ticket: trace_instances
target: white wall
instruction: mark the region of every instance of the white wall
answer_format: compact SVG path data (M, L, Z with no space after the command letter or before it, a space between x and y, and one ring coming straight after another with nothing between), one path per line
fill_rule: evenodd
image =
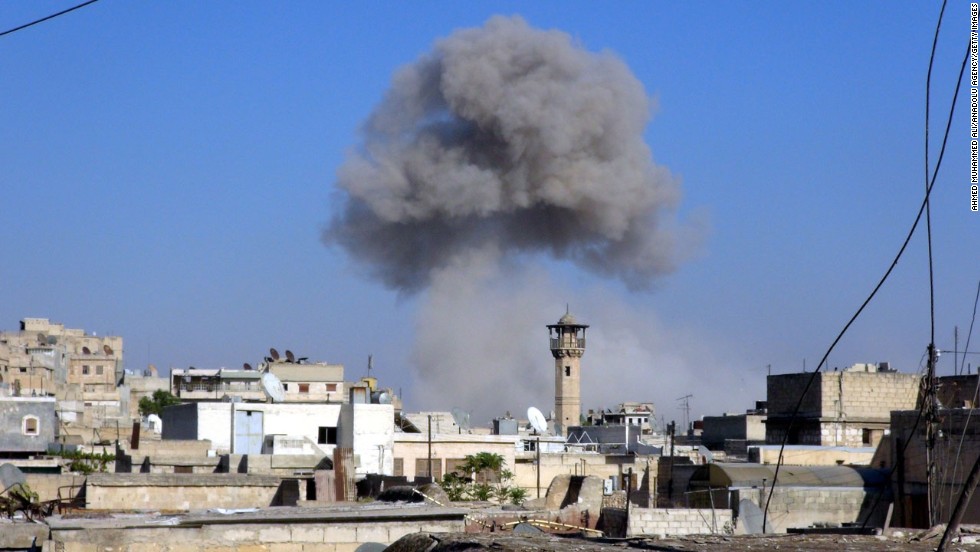
M353 452L361 460L356 471L359 474L373 473L387 475L393 475L394 442L394 407L390 404L354 404L346 406L352 407L353 413Z
M221 403L198 403L198 439L210 439L215 449L221 452L230 452L235 429L233 411L257 411L263 413L263 435L286 435L294 437L306 437L316 444L318 439L318 430L320 426L338 427L341 404L311 404L267 403ZM332 454L334 445L317 445L324 454Z

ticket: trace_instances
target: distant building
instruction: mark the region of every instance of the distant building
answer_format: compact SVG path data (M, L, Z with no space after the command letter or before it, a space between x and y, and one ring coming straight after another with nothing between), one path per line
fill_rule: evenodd
M170 377L171 385L171 393L185 402L219 401L226 399L263 402L267 399L261 384L262 372L255 370L205 369L192 368L183 369L172 369Z
M731 414L727 413L721 416L705 416L701 419L702 424L701 443L710 450L717 451L725 451L729 454L740 455L747 455L747 447L766 443L766 413L754 410L741 414Z
M594 426L603 425L627 425L638 426L645 435L653 432L649 421L656 413L654 404L650 402L624 402L611 409L589 410L586 416L586 422Z
M768 416L766 422L766 443L779 444L787 435L787 444L795 444L856 447L861 446L876 446L889 427L890 413L894 410L907 410L915 407L921 378L915 374L906 374L891 370L887 363L879 364L858 364L841 371L771 375L767 379ZM793 421L793 412L802 395L803 399L797 417ZM812 377L814 382L804 396L803 392Z

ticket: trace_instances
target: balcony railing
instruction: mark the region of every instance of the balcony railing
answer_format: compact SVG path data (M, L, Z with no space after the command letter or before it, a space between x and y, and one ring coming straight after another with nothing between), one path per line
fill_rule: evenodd
M585 338L569 339L551 338L550 343L550 349L556 349L571 348L584 349L586 345L586 341Z

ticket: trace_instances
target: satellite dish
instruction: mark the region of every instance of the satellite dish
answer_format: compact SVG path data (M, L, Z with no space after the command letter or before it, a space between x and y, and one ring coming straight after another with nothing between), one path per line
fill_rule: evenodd
M103 346L103 350L106 355L112 355L113 353L113 349L107 344Z
M261 382L264 391L269 399L270 399L275 403L283 402L285 399L285 393L281 382L278 377L268 371L262 375Z
M243 364L243 369L247 371L249 371L253 370L253 367L247 362Z
M466 431L470 429L470 414L459 408L453 408L451 412L453 418L455 422L459 427L461 431Z
M754 503L750 500L746 498L741 500L739 504L740 519L744 521L744 530L746 534L753 534L772 533L772 527L770 521L766 520L763 511ZM765 526L762 525L765 519Z
M308 360L308 357L301 357L297 359L297 362L301 364Z
M271 357L265 357L264 359L266 364L269 364L273 362L275 360Z
M543 433L547 431L547 422L542 412L535 407L532 406L528 408L527 413L528 419L533 429L539 433Z
M293 363L295 362L295 357L292 351L290 350L286 350L285 352L286 358L288 362Z
M698 449L699 451L699 456L703 457L706 463L713 463L713 453L709 449L702 445L699 445Z
M275 348L270 348L270 356L273 360L277 360L277 362L280 358L280 356L278 352Z
M87 347L83 346L82 350L82 354L86 355L90 355L91 353L90 349Z

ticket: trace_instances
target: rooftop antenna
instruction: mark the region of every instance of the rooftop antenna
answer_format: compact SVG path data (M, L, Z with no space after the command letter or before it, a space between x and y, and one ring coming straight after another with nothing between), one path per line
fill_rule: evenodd
M373 355L369 354L368 357L367 372L367 376L370 377L371 375L371 371L373 367Z
M278 352L275 348L270 348L270 356L273 360L277 361L281 358Z
M537 434L545 433L547 430L547 422L542 412L537 408L533 406L528 408L527 413L528 419L530 424Z
M286 350L285 353L287 361L287 362L294 363L296 358L291 350Z
M675 400L679 401L683 401L682 409L684 410L685 416L685 431L690 428L690 419L689 421L690 413L690 400L693 396L693 394L689 394L679 398Z

